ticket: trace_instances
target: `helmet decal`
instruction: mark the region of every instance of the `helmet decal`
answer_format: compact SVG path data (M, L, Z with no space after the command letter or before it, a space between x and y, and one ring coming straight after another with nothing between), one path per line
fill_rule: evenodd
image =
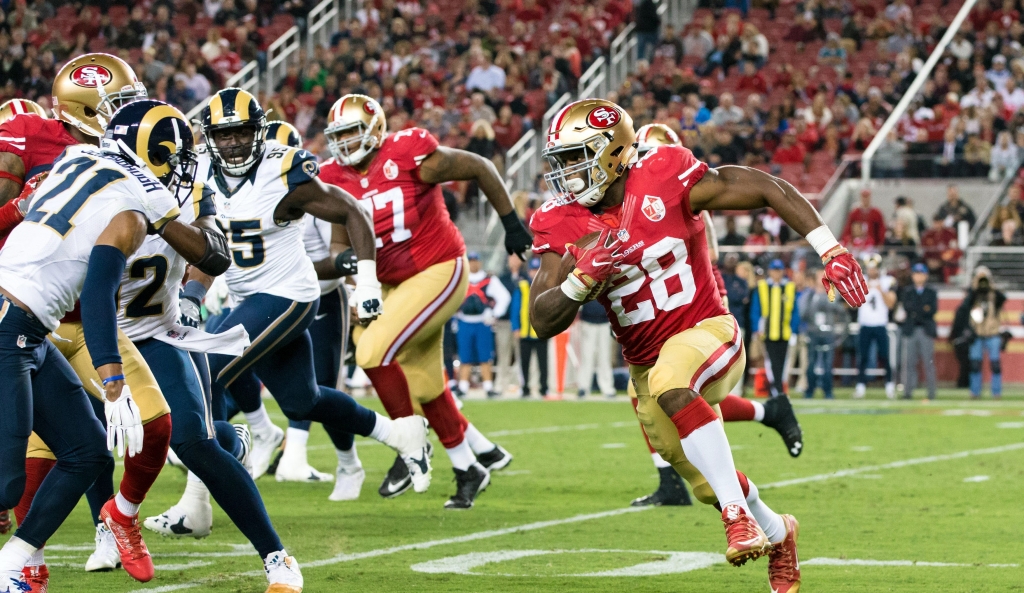
M592 110L587 117L587 122L591 127L599 129L604 129L612 127L619 123L621 117L617 110L605 106L601 106Z
M79 86L89 88L104 86L111 81L113 77L110 71L103 66L96 64L87 64L79 67L72 71L70 75L72 82Z

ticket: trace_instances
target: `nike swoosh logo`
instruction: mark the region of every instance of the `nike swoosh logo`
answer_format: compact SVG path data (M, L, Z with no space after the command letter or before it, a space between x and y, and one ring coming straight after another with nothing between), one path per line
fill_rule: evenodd
M752 538L752 539L740 542L739 543L739 544L744 545L752 545L759 542L761 538Z
M314 320L317 321L318 321L326 317L328 314L324 313L326 314L318 314L314 316Z
M411 478L407 478L399 482L387 482L386 488L389 494L393 494L405 488L407 484L411 481Z
M603 266L611 264L611 261L600 262L593 259L592 264L596 266Z
M426 452L424 449L420 458L420 460L410 456L410 460L414 462L419 468L422 473L425 474L428 472L428 466Z

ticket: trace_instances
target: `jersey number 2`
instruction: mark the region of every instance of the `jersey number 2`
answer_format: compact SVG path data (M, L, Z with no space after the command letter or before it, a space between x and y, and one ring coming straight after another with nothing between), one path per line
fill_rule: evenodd
M151 304L151 300L165 281L168 269L168 261L162 254L149 257L136 259L129 268L129 277L134 280L145 279L152 273L152 281L142 289L130 303L125 307L125 316L129 318L137 318L163 315L163 304Z
M686 263L688 252L685 242L680 238L666 237L644 250L640 264L636 266L629 266L623 271L626 281L608 293L612 309L616 314L621 328L655 319L656 310L671 311L692 302L697 292L691 266ZM622 299L639 292L649 278L652 298L637 302L633 310L627 311ZM675 260L665 268L659 260L670 253ZM670 293L670 283L676 277L679 287L671 287L674 291Z
M412 233L405 226L404 195L400 187L396 187L361 200L362 206L369 211L371 217L375 217L374 210L381 210L392 204L393 231L390 236L392 243L398 243L411 239ZM383 239L378 236L376 240L376 248L383 248Z

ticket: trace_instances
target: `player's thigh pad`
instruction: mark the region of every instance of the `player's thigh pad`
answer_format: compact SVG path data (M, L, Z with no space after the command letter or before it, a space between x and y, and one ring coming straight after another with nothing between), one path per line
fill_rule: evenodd
M432 338L460 307L465 296L468 283L467 263L464 257L433 265L394 287L385 287L384 312L367 327L358 330L356 336L356 364L366 370L389 364L396 359L401 350L421 340Z
M410 396L414 404L420 404L432 401L441 395L445 388L445 377L443 357L443 326L437 328L429 334L419 335L414 343L407 344L399 353L396 359L405 374L409 386Z
M636 412L651 445L666 462L670 463L680 476L690 484L697 499L706 504L714 504L717 500L712 489L702 474L687 460L683 451L676 426L663 410L655 399L651 397L648 383L650 367L630 366L631 381L627 392L638 399Z
M200 372L189 353L154 339L139 341L138 348L163 390L172 410L172 425L171 444L177 446L190 441L209 439L215 437L211 407L203 389L203 381Z
M119 328L118 330L118 346L122 361L125 380L138 407L144 424L171 412L153 374L138 349ZM62 323L55 332L50 333L49 339L67 360L89 394L95 398L102 399L102 393L97 391L93 382L100 383L100 379L92 363L92 359L88 352L81 323Z
M650 394L656 399L666 392L676 389L689 389L699 394L711 405L717 404L728 394L728 390L734 385L743 369L744 355L740 334L734 318L730 314L704 320L696 326L673 336L663 345L656 362L649 372Z

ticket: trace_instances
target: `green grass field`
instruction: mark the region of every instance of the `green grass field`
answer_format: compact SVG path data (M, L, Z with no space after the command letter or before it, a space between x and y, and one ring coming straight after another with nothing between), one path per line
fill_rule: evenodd
M330 485L279 484L267 476L258 483L282 540L303 568L307 592L366 591L555 591L768 592L766 558L737 569L724 564L725 539L718 513L704 506L629 510L628 501L653 489L657 479L628 400L612 402L468 401L464 410L473 422L517 457L469 511L445 511L441 505L454 490L449 462L439 449L431 491L384 501L375 491L393 457L389 450L361 438L357 443L368 476L359 502L329 503ZM998 402L967 402L949 393L933 404L886 402L876 391L868 401L795 401L805 433L805 453L791 460L775 432L755 423L732 423L727 428L738 466L759 486L764 500L777 511L794 514L800 521L803 592L1000 592L1024 590L1024 544L1018 535L1020 498L1024 490L1024 401L1019 394ZM259 558L218 508L212 536L203 540L170 540L145 532L158 570L155 581L141 586L122 572L89 575L81 569L92 547L93 530L84 501L50 543L51 592L179 591L262 592L266 586ZM183 473L166 468L142 509L143 516L156 514L177 501L186 480ZM321 428L314 428L309 460L317 467L333 472L335 457Z

